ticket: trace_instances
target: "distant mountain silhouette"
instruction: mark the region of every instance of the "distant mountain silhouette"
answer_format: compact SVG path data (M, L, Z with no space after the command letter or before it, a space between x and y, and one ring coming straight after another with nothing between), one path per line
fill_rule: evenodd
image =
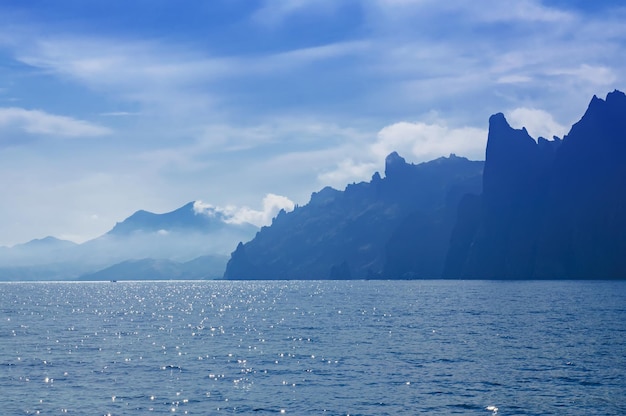
M38 248L47 249L65 249L75 247L77 244L71 241L59 239L51 236L49 236L39 239L34 239L26 243L13 246L13 249L40 249Z
M182 263L166 259L150 259L128 260L108 267L93 273L89 273L81 276L78 280L85 281L108 281L113 280L117 281L130 280L186 280L213 279L221 277L228 257L224 256L203 256L190 261Z
M227 255L238 242L252 238L258 229L256 226L246 223L241 224L229 223L222 213L215 210L201 211L194 209L196 202L191 202L173 211L160 214L139 210L123 221L118 223L107 233L82 245L81 249L96 253L104 262L111 264L130 259L141 259L145 258L164 259L185 262L197 257L209 254L218 255Z
M626 95L614 90L604 101L594 96L585 114L563 139L550 141L540 138L536 143L525 130L512 129L501 114L491 116L481 197L465 199L461 204L446 263L444 276L449 278L524 279L603 279L626 278Z
M35 239L22 244L18 244L11 247L0 247L0 280L23 280L30 275L29 269L33 267L33 276L40 276L45 274L45 268L32 266L40 266L45 263L50 264L52 270L59 269L59 263L69 256L79 246L75 243L49 236L41 239Z
M458 202L465 193L480 193L483 162L472 161L453 155L417 165L409 164L395 152L386 157L385 177L375 174L371 181L349 185L343 192L328 187L312 195L309 203L289 213L281 212L269 227L263 227L254 239L244 244L240 243L232 255L224 275L228 279L337 279L437 277L441 275Z
M236 224L228 222L221 212L205 208L195 209L196 204L191 202L173 211L161 214L141 210L115 225L110 231L99 237L80 244L48 237L9 247L0 247L0 280L69 280L91 274L114 265L119 266L101 275L122 271L135 279L152 278L165 278L161 271L167 270L166 264L171 264L172 278L194 279L202 275L212 278L223 275L228 255L239 241L253 238L258 228L250 224Z
M194 208L195 202L190 202L185 205L173 211L161 214L158 214L142 210L136 212L123 221L116 224L113 229L108 232L107 235L124 236L140 232L146 233L163 232L182 232L186 231L199 232L211 232L231 227L233 226L225 222L226 219L222 213L218 211L214 211L209 215L204 214L197 212Z

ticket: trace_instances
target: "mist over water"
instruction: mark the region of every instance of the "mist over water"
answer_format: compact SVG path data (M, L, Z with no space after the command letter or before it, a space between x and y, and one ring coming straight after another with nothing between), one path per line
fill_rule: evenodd
M92 414L109 415L176 414L327 414L331 415L464 414L535 415L539 414L610 415L626 414L626 375L626 282L557 281L553 282L425 281L221 282L0 283L0 389L3 395L2 414Z

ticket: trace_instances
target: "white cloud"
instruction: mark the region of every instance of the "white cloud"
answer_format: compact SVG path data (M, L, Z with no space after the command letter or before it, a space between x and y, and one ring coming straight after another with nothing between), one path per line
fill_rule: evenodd
M220 207L198 201L194 202L194 211L200 215L204 215L215 216L218 212L226 217L225 222L237 224L249 223L259 227L269 225L278 212L283 209L288 212L293 210L295 206L294 202L284 196L268 193L263 199L261 210L256 210L246 206L238 207L231 205L224 207Z
M67 137L92 137L105 135L111 133L110 129L87 122L69 117L51 114L38 110L29 110L21 108L11 107L0 108L0 128L5 127L11 127L19 129L31 134L58 136Z
M388 154L394 151L418 161L425 161L454 153L474 159L480 159L484 157L484 152L487 136L487 131L473 127L450 128L442 122L438 122L430 124L421 122L399 122L383 128L378 134L377 141L370 147L376 158L384 159Z
M521 107L507 112L506 117L511 126L518 129L525 127L531 136L535 138L542 137L550 139L554 136L563 137L567 132L567 127L556 122L551 114L543 110L538 109Z
M269 225L271 221L278 213L282 208L286 211L291 211L294 209L295 205L290 199L284 196L268 193L263 200L263 210L255 210L248 207L243 207L236 210L232 216L230 222L239 224L240 223L250 223L259 226Z
M201 201L195 201L193 205L193 210L196 215L205 215L211 217L215 217L216 213L224 212L224 209L215 206L211 204L205 203Z
M371 42L365 41L347 41L325 44L318 46L294 49L265 56L254 59L249 59L245 61L245 67L247 71L271 73L290 71L320 61L325 61L348 56L356 56L372 52L374 46Z
M420 163L453 153L475 160L483 160L488 132L483 129L472 127L448 127L446 122L442 120L436 120L431 122L399 122L385 127L368 143L357 143L337 149L337 153L344 156L329 169L318 175L318 181L322 184L339 188L343 188L347 183L368 180L375 171L381 167L387 155L395 151L412 163ZM430 113L425 116L431 118L436 118L436 114Z

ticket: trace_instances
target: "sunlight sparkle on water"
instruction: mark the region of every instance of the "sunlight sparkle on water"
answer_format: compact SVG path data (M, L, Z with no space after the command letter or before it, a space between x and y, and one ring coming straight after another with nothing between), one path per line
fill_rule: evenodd
M626 368L626 339L615 335L626 333L624 310L626 287L620 283L548 282L521 282L494 285L488 282L133 282L114 284L22 284L0 289L0 312L12 315L0 321L0 342L0 388L5 398L4 414L121 414L136 416L148 413L201 414L209 408L218 413L249 413L256 410L295 414L413 414L441 408L443 413L558 414L561 409L553 407L565 395L578 398L568 415L591 415L598 407L595 397L624 397L626 390L616 369ZM604 403L608 414L626 414L621 403ZM538 390L550 400L531 401ZM508 409L516 403L528 403L528 409ZM496 297L503 301L496 304L488 300ZM591 344L597 353L588 354ZM34 394L23 395L26 387ZM532 336L541 328L541 337Z

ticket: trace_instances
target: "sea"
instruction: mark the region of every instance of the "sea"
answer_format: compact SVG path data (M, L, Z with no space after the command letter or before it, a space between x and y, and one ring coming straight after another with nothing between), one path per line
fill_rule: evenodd
M215 414L290 415L626 415L626 281L181 281L0 283L0 415L210 415Z

